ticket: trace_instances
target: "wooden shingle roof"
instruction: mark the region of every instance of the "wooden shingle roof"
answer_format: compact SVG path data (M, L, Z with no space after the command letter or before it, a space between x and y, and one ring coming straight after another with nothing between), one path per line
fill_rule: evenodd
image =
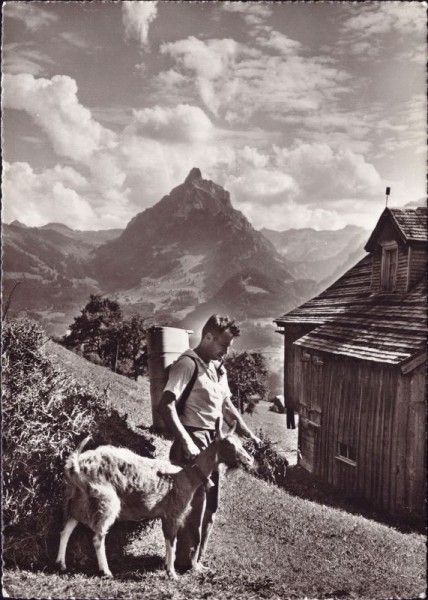
M278 325L289 323L295 323L322 324L334 321L341 315L348 315L351 309L363 304L370 293L371 274L372 270L371 260L371 256L366 256L328 288L319 295L297 308L275 320Z
M420 210L402 209L390 208L391 213L407 240L414 241L427 241L427 216L426 211Z
M394 208L386 208L382 214L365 247L365 250L371 251L381 229L387 220L390 220L404 243L414 243L418 244L427 242L427 210L421 207L416 209Z
M404 363L423 352L426 346L426 325L427 321L426 304L426 282L422 281L406 294L370 294L371 272L371 258L369 254L322 293L289 313L277 319L276 323L281 326L290 323L311 324L318 325L309 333L296 341L295 344L310 349L366 360L396 365Z
M426 345L426 295L425 282L422 282L403 298L391 295L379 301L380 297L370 296L364 301L357 302L333 321L315 329L295 342L298 345L315 350L378 362L398 365L424 352Z

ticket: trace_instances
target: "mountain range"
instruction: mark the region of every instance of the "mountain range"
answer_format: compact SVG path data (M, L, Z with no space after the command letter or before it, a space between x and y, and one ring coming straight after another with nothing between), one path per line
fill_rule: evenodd
M291 229L281 232L262 228L261 233L270 240L280 254L289 262L291 274L297 278L301 277L313 279L319 282L338 277L365 255L364 246L368 239L370 234L369 230L353 225L349 225L339 230L324 230L318 231L311 228Z
M9 225L3 224L3 275L4 295L8 295L16 282L21 282L12 297L11 312L26 311L42 321L50 334L62 335L92 293L105 294L120 301L125 313L139 312L156 316L160 321L195 329L213 312L226 312L242 321L272 323L273 318L295 307L320 291L320 279L330 276L344 265L353 253L360 253L365 231L350 226L339 231L317 232L311 229L280 232L268 230L256 231L243 214L232 206L229 193L213 181L203 179L199 169L193 168L185 180L153 206L137 214L123 230L76 231L60 223L51 223L41 227L28 227L16 221Z

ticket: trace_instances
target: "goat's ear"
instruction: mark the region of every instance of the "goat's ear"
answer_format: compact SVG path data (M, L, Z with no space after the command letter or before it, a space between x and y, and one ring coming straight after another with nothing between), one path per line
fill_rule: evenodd
M223 435L222 433L222 429L221 425L222 425L220 416L216 419L215 426L216 437L222 440Z
M230 435L234 434L237 424L237 420L236 422L235 420L231 428L228 433L228 435Z

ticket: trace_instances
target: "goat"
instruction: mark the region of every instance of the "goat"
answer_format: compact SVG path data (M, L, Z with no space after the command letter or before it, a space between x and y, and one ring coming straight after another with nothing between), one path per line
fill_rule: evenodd
M165 563L168 576L177 578L174 566L178 531L183 524L195 491L203 484L209 488L211 473L220 462L235 468L240 464L251 466L254 460L244 449L240 441L234 435L236 422L226 436L221 433L220 419L216 419L216 437L191 463L182 468L174 465L168 461L142 457L127 449L110 446L101 446L94 450L82 451L91 437L86 438L67 459L65 467L65 476L67 484L65 507L67 521L61 535L56 563L63 572L66 568L65 559L67 543L76 525L80 522L90 527L94 533L93 540L100 572L107 577L113 577L107 562L105 548L105 538L114 521L136 521L160 517L166 546L166 556Z

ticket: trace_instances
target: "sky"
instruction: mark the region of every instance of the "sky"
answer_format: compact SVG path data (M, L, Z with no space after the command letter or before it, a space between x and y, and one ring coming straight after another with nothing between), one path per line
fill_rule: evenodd
M256 229L265 228L281 231L292 228L338 229L350 224L372 229L385 206L385 187L392 187L388 206L403 206L426 197L426 2L245 2L95 1L89 2L34 2L7 1L3 3L2 105L3 109L3 220L8 223L16 219L31 227L57 221L80 230L123 228L138 213L151 206L183 181L193 166L201 169L203 178L215 181L230 192L233 206L242 211Z

